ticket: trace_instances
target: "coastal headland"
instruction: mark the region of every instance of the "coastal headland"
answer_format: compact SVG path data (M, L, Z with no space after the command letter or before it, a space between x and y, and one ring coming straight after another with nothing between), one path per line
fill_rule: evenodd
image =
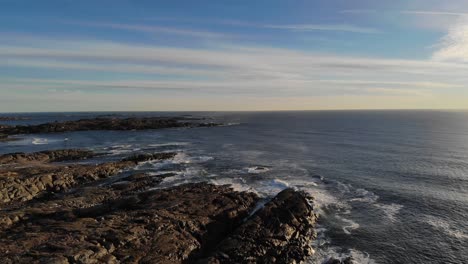
M314 213L313 198L308 194L292 189L285 189L275 196L267 199L251 192L236 191L227 185L218 186L206 183L192 183L164 188L157 187L164 179L173 175L169 173L155 175L144 173L132 172L132 168L142 163L169 160L176 156L177 152L139 153L118 160L96 163L91 161L98 155L106 155L85 149L63 149L28 153L0 154L0 257L4 263L300 263L314 253L311 243L315 237L314 226L318 216ZM128 119L108 118L91 119L26 126L1 126L0 133L7 135L93 130L134 130L179 127L206 127L218 125L213 123L189 122L168 118L132 118Z

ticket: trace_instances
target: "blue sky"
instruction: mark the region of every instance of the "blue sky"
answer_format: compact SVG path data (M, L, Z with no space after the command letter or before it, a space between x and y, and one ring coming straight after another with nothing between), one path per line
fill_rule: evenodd
M258 110L468 108L468 1L460 0L435 1L431 0L396 1L347 0L311 1L104 1L46 1L0 0L0 112L30 111L157 110Z

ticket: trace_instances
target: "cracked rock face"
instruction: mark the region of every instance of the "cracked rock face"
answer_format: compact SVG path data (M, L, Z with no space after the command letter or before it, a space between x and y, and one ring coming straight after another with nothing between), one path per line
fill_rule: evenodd
M53 161L62 161L88 158L94 155L92 152L85 150L56 150L32 153L20 153L8 154L0 156L0 163L7 166L0 168L0 205L18 201L23 202L31 200L41 195L66 191L75 186L103 179L118 174L121 170L133 167L139 162L151 160L156 160L169 159L174 157L177 153L158 153L133 156L117 162L109 162L96 165L83 165L79 164L65 165L53 165L45 163Z
M200 263L296 263L305 260L306 257L315 253L310 245L316 236L313 228L317 217L313 212L313 208L309 201L310 197L305 193L296 191L292 189L286 189L280 193L239 227L219 244L210 257L199 262Z
M205 184L190 184L165 190L149 191L131 195L123 196L114 193L115 197L94 206L73 209L65 207L45 212L31 213L35 210L27 212L26 219L18 221L13 228L3 231L0 241L0 248L5 250L0 256L7 263L24 263L36 261L40 263L127 263L180 263L196 256L211 246L213 242L218 241L246 217L257 199L255 194L237 193L225 186L216 186Z

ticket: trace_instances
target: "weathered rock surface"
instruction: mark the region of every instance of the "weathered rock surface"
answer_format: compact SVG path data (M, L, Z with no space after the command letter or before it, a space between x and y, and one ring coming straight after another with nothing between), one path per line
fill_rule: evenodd
M0 236L0 257L4 263L182 263L193 259L207 248L211 247L244 219L257 201L256 195L249 193L238 193L225 186L216 186L205 184L190 184L169 189L141 192L126 196L116 195L115 191L106 190L110 198L95 206L75 208L64 206L64 201L60 207L39 210L32 208L22 210L22 214L12 227L4 230ZM92 199L92 193L87 191L87 197L89 203ZM14 219L13 213L8 212Z
M43 158L44 153L21 154L19 158L8 159L14 163L2 166L0 172L0 209L0 263L199 263L298 263L313 252L310 243L314 236L313 225L316 219L308 195L291 189L284 190L257 212L253 213L260 200L256 194L236 191L227 186L216 186L204 183L188 184L165 189L154 189L164 178L176 175L171 173L154 176L140 173L110 178L121 170L149 160L173 158L176 153L158 153L135 155L119 161L94 165L74 164L52 164L47 162L77 157L80 150L62 150Z
M53 133L75 131L104 130L134 130L157 129L166 128L189 127L196 127L215 126L218 124L210 123L184 122L184 119L176 118L147 117L149 118L128 118L124 119L118 118L105 118L83 119L74 121L56 122L37 125L30 125L4 126L0 127L0 133L10 135L40 133Z
M63 150L51 150L32 153L12 153L8 154L0 155L0 164L25 163L34 161L46 163L47 162L54 162L70 160L80 160L90 158L95 155L92 151L79 149L67 149Z
M310 245L316 236L313 227L317 218L310 203L311 198L306 193L295 191L292 189L286 189L279 194L251 217L218 245L216 249L210 257L199 262L202 263L298 263L314 253L313 249Z
M42 194L61 192L68 190L73 187L102 179L118 174L121 170L133 167L139 162L153 160L169 159L174 157L177 153L158 153L135 156L116 162L109 162L96 165L84 165L80 164L70 165L57 165L51 166L41 163L30 166L24 166L17 167L8 166L0 168L0 205L11 202L28 201L37 197ZM60 161L92 156L92 152L88 152L84 150L60 150L56 151L41 152L28 154L11 154L3 155L3 161L19 162L20 160L23 164L28 160L39 162Z

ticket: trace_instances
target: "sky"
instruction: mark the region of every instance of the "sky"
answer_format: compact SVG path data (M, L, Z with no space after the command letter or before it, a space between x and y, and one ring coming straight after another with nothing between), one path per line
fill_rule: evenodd
M398 0L386 1L364 0L224 0L185 0L158 1L154 0L103 0L99 1L45 0L37 1L15 0L0 0L0 112L95 111L205 111L380 109L468 109L468 0Z

